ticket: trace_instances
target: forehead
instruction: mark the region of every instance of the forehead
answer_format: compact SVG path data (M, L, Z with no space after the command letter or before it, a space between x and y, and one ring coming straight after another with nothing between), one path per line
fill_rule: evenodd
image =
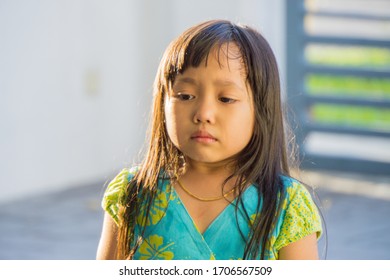
M190 66L176 76L174 81L174 85L181 84L190 84L197 85L201 79L214 82L214 84L222 86L235 85L242 85L246 83L246 73L245 68L239 48L234 44L225 44L223 45L213 47L210 51L197 66Z
M206 57L202 60L201 64L207 67L210 63L217 62L220 68L226 68L233 70L239 70L245 77L246 71L245 64L240 50L238 46L233 42L229 42L221 45L215 45L210 51Z
M172 88L173 84L177 84L177 79L187 74L188 76L188 70L200 67L204 67L210 64L218 65L213 69L232 70L235 72L239 71L240 77L244 82L248 82L248 67L246 63L247 59L242 53L240 46L233 41L218 41L214 42L204 41L196 41L195 43L191 43L185 47L181 46L177 48L171 48L172 51L169 56L164 67L164 75L160 76L162 84L165 84L168 91Z
M252 92L247 82L247 75L245 66L239 49L235 44L231 43L213 47L205 58L201 60L198 66L190 66L176 76L172 85L172 87L178 87L190 85L196 87L200 87L206 83L212 84L216 87L223 88L234 88L238 89L242 92Z
M209 78L216 75L223 75L232 77L232 75L241 80L245 83L247 80L247 72L243 57L237 44L233 42L228 42L220 44L215 44L206 52L200 48L197 52L193 49L188 53L186 53L186 58L183 66L180 71L176 72L171 81L173 84L177 84L178 80L182 81L183 76L193 76L197 70L202 71L208 69L210 75Z

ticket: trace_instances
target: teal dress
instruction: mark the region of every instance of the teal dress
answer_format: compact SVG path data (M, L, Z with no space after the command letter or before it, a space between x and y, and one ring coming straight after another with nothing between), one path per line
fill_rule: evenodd
M243 194L243 200L246 212L249 213L249 221L242 213L241 209L236 213L234 202L226 207L215 219L202 234L197 228L177 193L168 180L160 180L156 199L152 205L150 212L149 219L145 221L139 217L135 235L139 234L140 226L146 226L143 241L134 255L134 259L143 260L206 260L210 259L227 260L241 259L244 255L245 237L249 235L250 225L257 215L257 189L253 185L248 187ZM307 189L297 181L287 177L283 177L286 194L282 206L282 210L270 241L270 246L266 250L265 259L278 259L278 253L281 248L306 236L316 232L318 238L322 232L320 215ZM115 222L118 223L118 200L125 191L128 182L134 176L135 168L122 170L109 184L103 198L102 205L103 209L108 212Z

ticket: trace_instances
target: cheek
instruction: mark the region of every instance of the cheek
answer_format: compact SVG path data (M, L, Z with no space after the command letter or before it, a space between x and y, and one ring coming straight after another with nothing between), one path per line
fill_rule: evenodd
M245 147L250 141L253 135L254 131L255 122L255 118L253 114L248 114L245 122L241 122L237 130L236 136L241 146Z
M165 123L166 129L170 137L171 137L170 135L172 130L173 124L172 126L173 121L173 117L171 105L170 107L169 103L165 102L164 109L164 113Z
M230 128L225 130L226 134L225 135L225 139L227 139L229 143L227 147L233 149L235 153L239 152L245 148L252 138L254 127L252 119L247 116L240 115L240 117L236 116L228 119L226 125Z
M166 102L164 106L165 112L165 122L166 130L171 141L176 145L178 144L178 131L176 114L173 106L170 102Z
M253 110L248 106L243 109L237 116L233 117L232 118L231 122L234 123L235 129L238 133L236 134L242 134L236 136L241 137L239 136L244 137L252 136L254 130L255 118Z
M254 129L253 123L248 123L240 123L235 131L234 136L238 143L240 143L240 145L246 146L246 144L248 144L253 135Z

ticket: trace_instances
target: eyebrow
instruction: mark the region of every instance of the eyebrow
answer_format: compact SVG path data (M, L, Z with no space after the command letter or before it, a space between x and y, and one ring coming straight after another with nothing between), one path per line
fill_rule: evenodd
M187 84L196 85L198 84L195 79L194 79L190 77L180 77L174 82L177 83L183 83Z
M243 91L245 90L239 85L235 82L231 80L223 80L219 79L213 82L216 86L225 87L229 87L233 86ZM190 77L179 77L176 81L175 83L181 83L188 84L196 86L198 85L198 82L194 79Z
M217 80L213 83L217 85L217 86L226 87L230 87L232 86L237 88L243 91L245 90L239 85L235 82L231 80Z

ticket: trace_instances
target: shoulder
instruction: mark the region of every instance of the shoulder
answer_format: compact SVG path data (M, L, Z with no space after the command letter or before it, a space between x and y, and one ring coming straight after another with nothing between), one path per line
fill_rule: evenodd
M283 183L283 187L284 195L282 198L282 210L288 212L288 210L292 209L296 210L297 214L304 214L317 213L317 207L313 199L311 192L314 194L314 190L297 180L293 178L285 176L280 176Z
M283 189L286 202L294 200L294 198L312 199L311 195L309 191L310 188L306 186L306 185L295 179L294 178L283 175L280 178L283 185Z
M281 201L281 212L278 224L278 230L279 232L276 244L277 250L291 243L301 239L313 233L317 233L317 237L321 236L322 226L321 219L316 204L315 204L308 188L304 184L293 178L285 176L281 176L282 182L283 182L284 196Z
M119 207L120 201L127 189L128 184L135 175L139 168L138 166L134 166L136 167L126 168L122 169L110 182L107 187L102 200L102 208L113 218L115 222L118 222L118 216L117 218Z

